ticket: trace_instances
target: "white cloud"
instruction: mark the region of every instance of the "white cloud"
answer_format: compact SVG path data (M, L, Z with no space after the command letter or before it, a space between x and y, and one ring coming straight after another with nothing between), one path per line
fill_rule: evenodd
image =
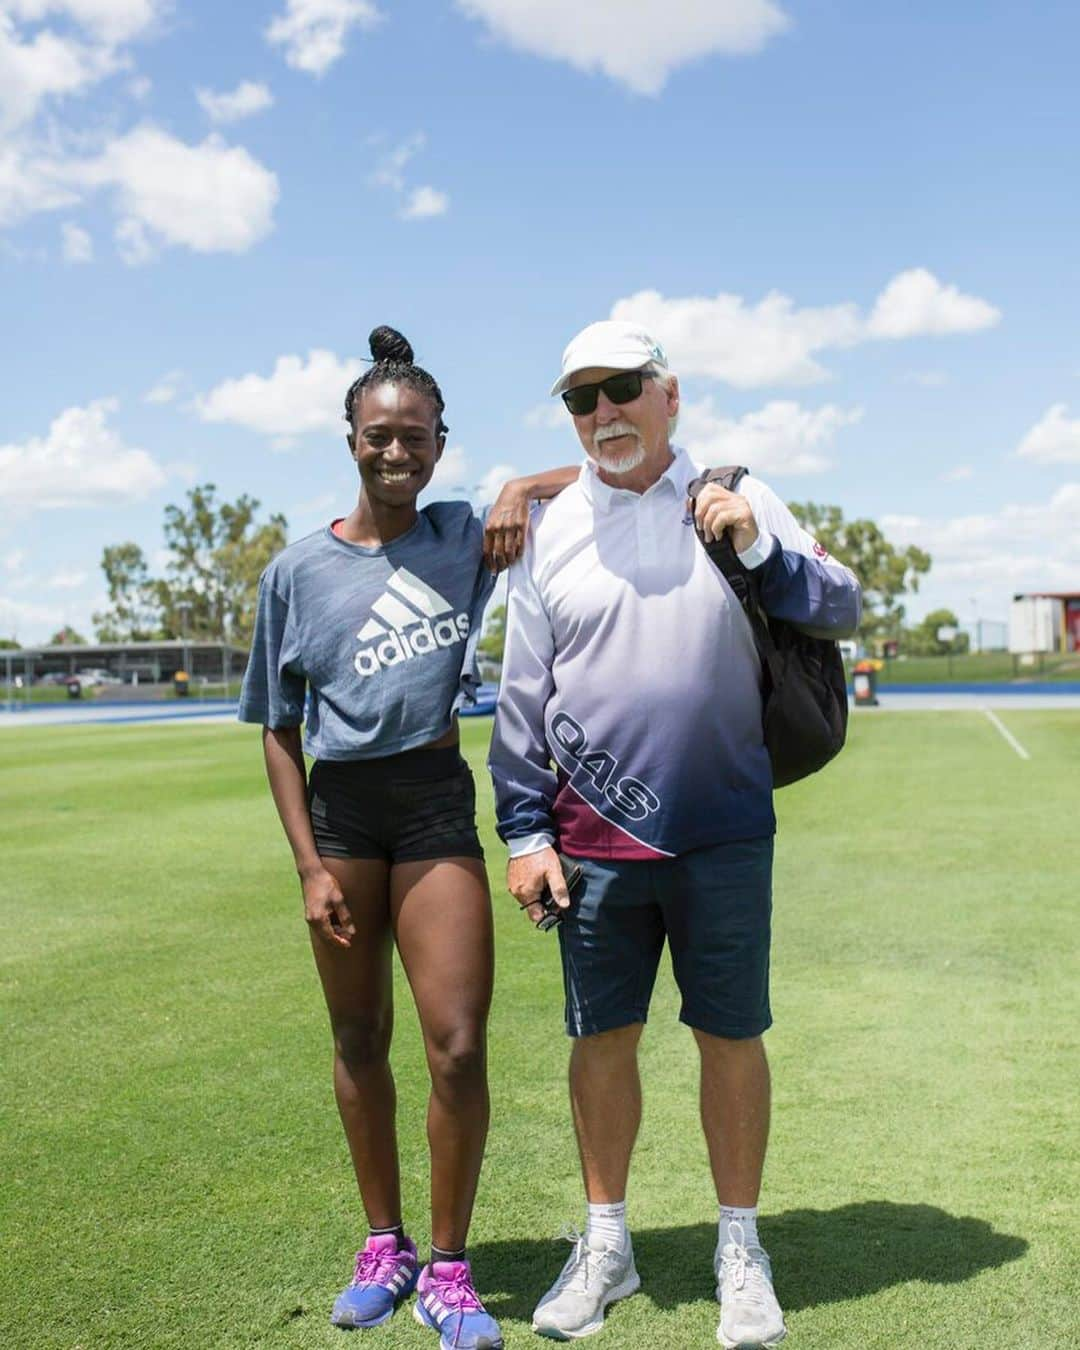
M1017 454L1040 463L1080 463L1080 419L1070 420L1067 415L1068 409L1066 403L1058 403L1051 406L1041 419L1025 435L1017 450Z
M24 564L26 557L25 551L21 549L14 549L5 555L3 562L4 567L6 571L14 573L20 571Z
M244 252L268 234L273 225L273 212L279 193L277 177L241 147L230 147L215 133L198 145L189 145L151 124L145 124L110 142L98 157L68 166L66 176L70 181L92 187L113 187L121 210L121 242L127 246L127 261L142 261L159 245L183 245L197 252Z
M755 474L813 474L829 469L831 462L823 452L832 444L838 430L858 422L863 414L861 408L844 409L831 404L810 411L791 401L775 401L738 419L725 417L715 409L712 398L708 397L698 402L684 403L680 413L679 440L694 458L710 466L732 463L747 464Z
M892 279L879 296L869 320L852 301L820 307L797 308L791 298L775 290L753 305L739 295L721 292L714 297L666 298L655 290L646 290L614 302L611 318L634 320L649 329L666 347L673 369L682 375L703 375L739 388L813 384L830 376L816 358L822 351L848 348L867 341L889 337L938 336L995 324L1000 313L981 299L961 295L953 286L943 286L929 273L916 268Z
M108 43L122 43L142 35L168 8L167 0L4 0L4 8L17 18L29 22L35 22L58 16L69 19Z
M684 375L704 375L744 389L771 384L805 385L827 379L827 373L813 358L813 354L825 348L849 347L860 339L860 321L856 306L849 304L797 310L789 297L773 291L755 305L749 305L738 295L721 293L712 298L697 297L666 299L657 291L644 291L615 303L610 317L638 321L663 342L673 369Z
M956 286L943 284L926 268L913 268L901 273L891 280L878 298L868 321L867 330L870 337L893 339L975 332L996 325L1001 319L1000 311L981 298L962 294Z
M73 223L64 223L61 228L62 242L62 255L65 262L72 264L91 263L94 257L93 242L88 232Z
M236 121L251 116L271 107L274 101L272 93L265 84L244 81L231 91L217 93L201 87L196 90L197 101L213 122L221 124Z
M143 222L133 217L126 217L118 222L114 234L117 246L117 251L122 261L129 266L134 267L145 265L155 260L158 255L158 250L150 238Z
M431 487L441 492L467 487L470 470L465 450L460 446L450 446L445 449L436 467Z
M74 37L60 36L47 30L40 31L31 38L22 39L9 15L0 8L0 130L15 128L32 120L45 99L79 94L118 69L122 63L112 47L91 45Z
M118 406L115 399L100 399L84 407L69 407L53 421L46 436L20 443L0 445L0 500L6 509L89 507L139 501L164 484L166 473L145 450L128 447L108 424L108 419Z
M287 438L314 432L332 432L346 435L347 428L343 420L344 397L348 388L364 369L362 361L351 358L339 359L332 351L317 349L310 351L306 360L296 355L280 356L270 377L252 373L224 381L196 400L196 409L203 421L236 424L275 438Z
M485 23L491 33L515 49L564 62L586 73L599 71L639 94L658 94L675 68L711 54L741 55L755 52L790 25L787 17L775 0L670 0L660 9L645 3L622 0L544 0L456 0L457 7L467 16Z
M368 0L288 0L285 12L275 17L265 32L267 42L285 48L285 59L290 66L319 77L344 54L346 37L353 27L368 29L374 27L382 17L376 6Z
M571 426L570 418L561 399L553 399L547 402L536 405L527 412L524 419L525 425L531 428L550 430L564 430Z
M912 543L929 551L934 563L926 584L919 589L944 592L955 608L964 608L968 597L978 592L982 599L982 613L996 600L998 610L1003 614L1008 595L1017 589L1074 589L1080 564L1080 482L1063 485L1046 503L1030 505L1012 502L996 512L942 519L890 514L882 516L879 523L888 537L902 548Z
M139 102L145 101L149 96L153 88L152 80L144 74L131 79L128 85L128 90L132 98Z
M173 402L179 394L181 385L184 379L184 372L180 370L172 370L160 378L143 397L144 402L152 404L165 404Z
M404 140L384 151L379 157L372 175L372 180L376 185L390 188L399 193L405 192L404 169L411 159L425 147L426 141L425 133L417 131Z
M28 153L25 146L0 141L0 227L16 224L28 216L44 211L57 209L76 204L80 197L70 186L57 181L54 165L47 160Z
M969 465L960 465L939 474L941 481L950 482L968 481L975 477L975 471L973 467Z
M84 570L82 571L64 571L56 573L43 584L49 589L69 590L81 588L91 575Z
M0 5L0 127L9 129L31 121L45 100L80 94L112 74L131 65L123 46L148 31L165 7L165 0L4 0ZM18 25L36 25L57 16L82 31L58 33L51 28L38 28L32 34Z
M521 471L516 467L501 464L497 464L487 471L475 488L476 500L479 505L487 505L494 502L503 486L512 479L521 476Z
M401 219L410 220L428 218L445 214L449 207L449 198L447 194L426 185L413 189L400 212Z
M371 182L377 186L389 189L402 199L398 214L401 219L414 220L444 215L449 207L449 195L429 185L408 189L404 172L409 163L426 146L426 135L419 131L381 152L371 175ZM384 138L377 136L372 138L372 143L379 144Z
M42 643L48 634L60 627L64 620L64 610L57 606L45 606L38 604L15 601L0 593L0 634L17 638L24 643L38 641L36 634L41 634ZM19 653L11 652L13 673L20 674ZM0 653L0 669L6 669L4 653Z
M196 145L189 145L148 122L108 142L98 154L82 158L29 153L25 146L0 147L0 224L12 224L36 212L75 204L97 189L112 190L120 219L115 233L123 260L135 264L149 261L163 246L185 246L197 252L244 252L271 231L279 191L277 178L242 147L229 146L215 133Z

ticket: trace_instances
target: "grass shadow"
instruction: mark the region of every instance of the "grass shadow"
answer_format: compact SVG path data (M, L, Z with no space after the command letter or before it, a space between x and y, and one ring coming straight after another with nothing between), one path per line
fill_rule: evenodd
M830 1210L799 1209L762 1219L760 1233L773 1261L778 1296L787 1313L861 1297L913 1280L936 1284L962 1283L983 1271L1017 1260L1029 1248L1025 1238L998 1232L982 1219L955 1216L933 1206L866 1200ZM711 1265L717 1230L711 1223L634 1231L633 1238L643 1292L660 1308L667 1309L713 1297ZM527 1321L538 1298L553 1280L570 1248L547 1239L481 1243L470 1251L489 1310L497 1317Z

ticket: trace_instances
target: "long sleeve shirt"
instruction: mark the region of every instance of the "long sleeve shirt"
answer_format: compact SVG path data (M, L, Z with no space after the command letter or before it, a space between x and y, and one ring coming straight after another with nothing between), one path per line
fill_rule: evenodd
M587 461L577 482L536 513L523 558L511 570L503 670L490 757L499 832L515 857L553 843L572 856L628 859L672 856L723 841L767 836L775 832L771 769L762 733L761 670L749 622L730 588L697 539L687 504L687 486L702 470L678 449L665 474L643 494L608 486ZM751 505L760 535L739 559L758 574L765 611L815 635L841 638L854 632L860 616L860 589L854 575L800 527L782 501L764 484L747 475L738 486Z

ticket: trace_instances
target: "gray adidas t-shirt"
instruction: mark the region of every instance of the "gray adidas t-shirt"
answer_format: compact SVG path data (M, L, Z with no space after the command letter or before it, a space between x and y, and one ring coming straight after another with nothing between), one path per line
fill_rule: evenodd
M343 760L380 757L421 746L446 732L459 705L471 700L476 683L475 656L482 614L494 582L482 559L483 525L466 502L439 502L422 509L413 528L387 545L373 548L348 543L326 527L290 545L274 558L261 578L254 638L239 705L239 719L276 728L299 726L305 719L305 691L310 691L304 738L305 751L318 759Z

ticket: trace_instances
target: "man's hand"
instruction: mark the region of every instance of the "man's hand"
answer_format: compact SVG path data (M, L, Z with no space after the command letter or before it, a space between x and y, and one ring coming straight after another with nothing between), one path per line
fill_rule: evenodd
M522 488L518 479L503 486L487 517L484 535L484 558L489 569L497 573L513 564L523 551L529 519L530 496L527 488Z
M350 947L352 939L355 935L355 928L338 882L324 867L301 873L301 879L306 921L322 940L331 946Z
M526 909L531 921L536 925L544 916L544 908L539 902L539 898L546 884L559 907L565 909L569 907L570 901L558 855L554 848L548 847L537 852L510 859L507 871L507 887L521 906Z
M727 491L717 483L706 483L695 500L689 501L689 508L694 514L696 526L706 543L718 541L726 529L730 532L731 542L737 554L745 551L757 540L759 531L748 500L741 494Z

